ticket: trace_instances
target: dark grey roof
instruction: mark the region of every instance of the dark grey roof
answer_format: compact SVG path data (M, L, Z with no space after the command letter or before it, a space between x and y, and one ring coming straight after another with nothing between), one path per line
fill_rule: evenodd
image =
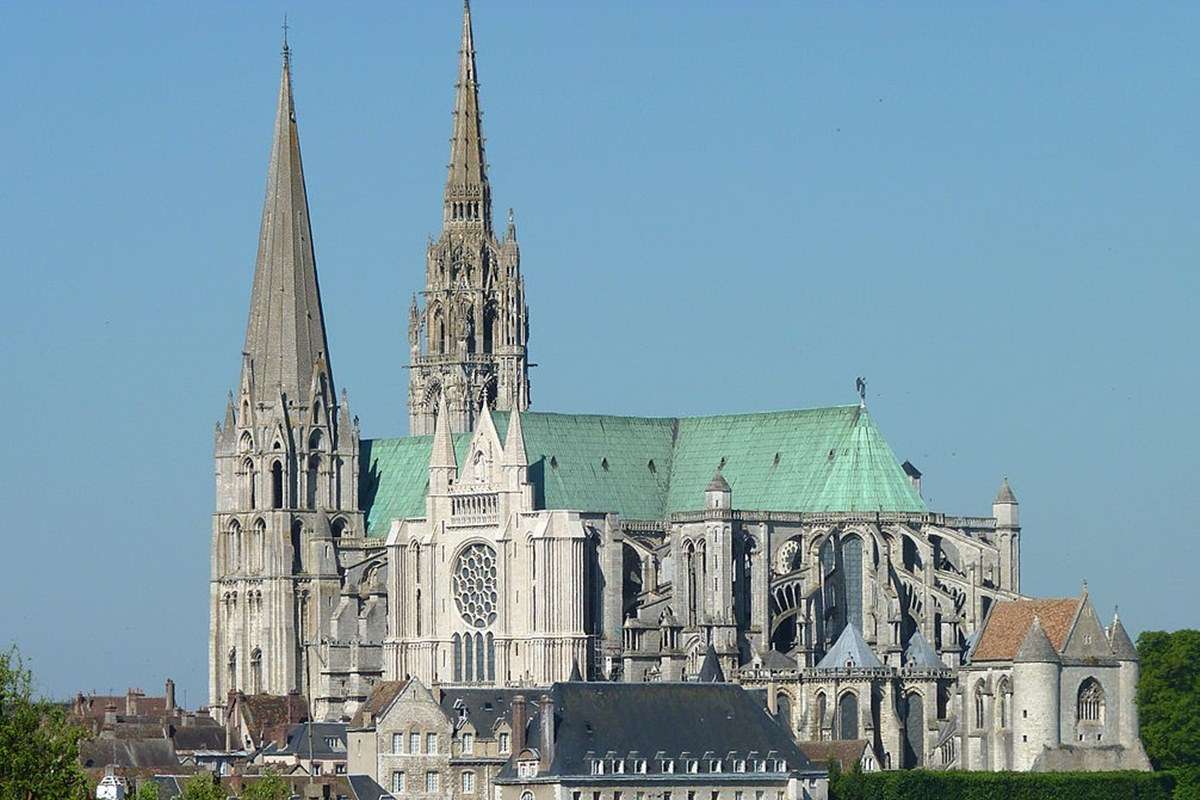
M1017 504L1017 500L1012 490L1006 477L1004 477L1002 483L994 500L994 504Z
M936 669L945 667L932 647L918 629L911 637L907 648L904 653L904 666L932 669Z
M215 724L208 724L204 725L189 725L175 728L172 737L176 751L224 750L226 746L226 733L223 727Z
M1055 649L1043 629L1039 619L1035 616L1032 623L1015 656L1014 662L1025 662L1058 663L1060 659Z
M779 670L798 669L798 663L795 658L775 650L769 650L762 655L762 664L765 669Z
M348 782L354 794L354 800L392 800L394 796L381 787L370 775L359 774L348 776Z
M786 759L788 772L815 770L784 727L769 714L758 697L732 683L667 682L631 683L588 682L584 683L557 683L549 691L555 707L555 740L553 761L543 774L561 776L590 774L592 758L605 758L610 751L624 759L634 753L648 761L648 774L658 774L657 753L674 760L683 757L703 758L706 752L723 759L731 752L743 758L754 752L758 757ZM528 747L540 748L540 710L531 721ZM513 761L508 763L498 777L514 777ZM749 772L743 778L754 780Z
M848 667L857 668L881 668L883 664L867 643L856 625L851 623L845 626L834 645L817 665L817 669L844 669Z
M730 486L719 470L714 475L712 479L706 488L706 492L720 491L721 492L731 492Z
M522 689L445 687L439 702L445 714L452 720L458 720L461 710L482 738L490 738L497 721L501 719L507 720L510 716L512 701L515 696L522 695L529 701L534 701L546 690L534 688Z
M1119 661L1138 661L1139 657L1136 648L1120 620L1118 615L1114 613L1114 619L1109 631L1110 644L1115 658Z
M725 682L725 677L720 662L713 646L710 642L706 651L697 679L702 682Z
M179 767L179 762L171 741L165 738L136 740L128 739L102 739L98 738L81 742L79 756L81 766L89 768L102 767L112 764L122 767Z
M286 745L272 752L280 754L293 754L301 758L345 759L347 755L347 724L338 722L299 723L289 728ZM327 740L334 739L340 742L340 749L330 747Z
M921 471L914 465L906 459L901 466L906 475L907 475L911 478L920 479L922 475Z

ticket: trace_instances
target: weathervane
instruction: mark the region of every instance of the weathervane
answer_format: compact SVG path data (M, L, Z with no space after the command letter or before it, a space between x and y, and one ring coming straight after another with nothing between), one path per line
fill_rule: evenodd
M855 387L860 399L860 407L865 407L867 384L865 377L860 376L856 378Z

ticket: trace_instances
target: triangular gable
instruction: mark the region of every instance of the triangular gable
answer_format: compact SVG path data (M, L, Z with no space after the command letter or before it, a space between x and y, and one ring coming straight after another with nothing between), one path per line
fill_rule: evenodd
M1061 651L1063 656L1074 658L1111 658L1112 654L1108 637L1089 597L1085 595Z

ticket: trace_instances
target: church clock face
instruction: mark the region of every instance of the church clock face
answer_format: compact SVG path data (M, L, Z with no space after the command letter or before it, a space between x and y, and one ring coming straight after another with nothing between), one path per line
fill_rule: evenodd
M495 621L497 614L497 567L495 550L484 544L477 543L469 546L458 557L452 579L452 591L458 611L468 625L477 628L485 628Z

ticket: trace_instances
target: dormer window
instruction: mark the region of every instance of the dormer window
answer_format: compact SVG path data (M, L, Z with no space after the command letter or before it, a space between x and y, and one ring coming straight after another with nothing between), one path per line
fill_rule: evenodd
M723 764L721 759L712 759L709 763L709 772L715 773L719 773L723 771Z
M693 774L697 774L699 770L699 764L698 760L694 759L689 759L686 763L686 768L688 773Z
M525 760L517 762L517 769L518 777L525 778L532 778L537 776L539 764L537 760Z
M613 774L625 774L625 763L624 759L614 759L612 762L612 770Z
M734 771L737 773L746 773L746 761L743 759L738 759L734 761Z
M634 763L634 767L635 771L639 774L647 774L647 761L644 759L635 759Z
M675 763L673 759L663 759L661 762L661 772L665 774L673 774L675 771Z
M593 759L591 763L591 774L596 775L601 775L605 774L604 765L604 761L601 759Z
M508 733L504 732L499 734L498 739L499 751L502 753L508 753L510 750L510 737Z

